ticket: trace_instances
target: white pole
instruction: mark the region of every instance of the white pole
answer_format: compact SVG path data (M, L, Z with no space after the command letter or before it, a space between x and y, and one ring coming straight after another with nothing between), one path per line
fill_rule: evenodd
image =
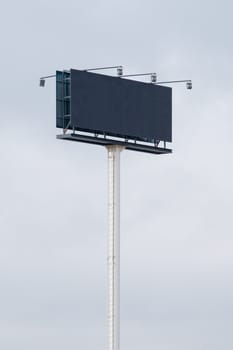
M120 153L124 147L114 145L107 146L108 156L108 255L107 259L108 271L108 350L119 350L120 346Z

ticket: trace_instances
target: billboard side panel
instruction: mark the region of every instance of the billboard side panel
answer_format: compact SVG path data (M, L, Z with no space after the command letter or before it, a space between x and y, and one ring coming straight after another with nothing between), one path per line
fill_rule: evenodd
M71 113L70 106L71 108L70 97L70 73L68 72L60 71L56 71L56 127L66 129L70 124Z

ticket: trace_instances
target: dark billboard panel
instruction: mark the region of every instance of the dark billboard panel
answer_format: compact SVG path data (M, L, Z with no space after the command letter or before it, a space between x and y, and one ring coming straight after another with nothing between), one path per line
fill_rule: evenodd
M172 141L172 88L155 85L151 83L145 83L118 77L106 76L106 75L72 69L69 76L66 76L64 81L64 72L57 72L57 127L62 127L73 128L84 131L98 133L132 139L148 141ZM59 108L59 90L58 92L59 77L62 82L63 78L63 101Z

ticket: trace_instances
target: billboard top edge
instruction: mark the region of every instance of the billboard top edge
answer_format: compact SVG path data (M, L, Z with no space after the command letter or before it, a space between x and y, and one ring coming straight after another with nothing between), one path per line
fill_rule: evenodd
M153 86L156 88L161 88L169 90L172 90L172 87L165 86L154 83L156 84L154 84L150 82L145 82L143 81L126 78L123 75L122 77L118 76L109 75L93 72L89 72L84 70L74 69L70 69L71 76L72 78L72 73L79 72L89 75L93 75L102 77L108 79L116 79L114 78L120 79L123 81L131 82L137 84L135 83L141 84L147 86Z

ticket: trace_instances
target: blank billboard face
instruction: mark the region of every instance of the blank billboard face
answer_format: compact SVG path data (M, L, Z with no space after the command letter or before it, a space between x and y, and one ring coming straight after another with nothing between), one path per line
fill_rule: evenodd
M172 142L172 92L171 88L140 82L118 77L114 77L83 71L75 70L71 70L70 75L70 88L63 79L63 90L67 90L67 100L63 99L63 110L67 109L68 113L63 119L63 126L60 112L60 123L57 119L57 127L64 127L64 122L68 124L68 128L73 128L79 130L121 137L148 141L155 140ZM59 76L63 72L57 72L57 85ZM57 106L57 117L59 118L58 112L59 108ZM57 91L57 102L58 100L58 89ZM69 81L67 76L67 82Z

